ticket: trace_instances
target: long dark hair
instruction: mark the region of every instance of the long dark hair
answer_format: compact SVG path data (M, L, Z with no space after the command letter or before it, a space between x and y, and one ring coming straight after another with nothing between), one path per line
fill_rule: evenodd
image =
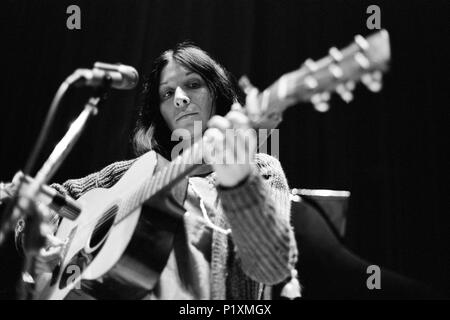
M223 67L211 57L208 53L189 42L184 42L179 44L173 49L168 50L164 52L154 61L151 73L144 78L143 89L141 95L141 102L139 106L139 112L133 138L133 145L135 153L139 156L150 150L154 149L167 158L174 144L171 140L171 132L167 126L160 112L160 107L159 86L161 73L163 69L168 63L172 59L187 69L200 75L206 83L208 88L214 99L216 110L216 114L225 115L231 106L236 101L243 104L244 96L238 86L235 78Z

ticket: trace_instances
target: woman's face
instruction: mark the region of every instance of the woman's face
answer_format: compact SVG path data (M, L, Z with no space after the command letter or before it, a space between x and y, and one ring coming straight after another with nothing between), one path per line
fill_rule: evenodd
M177 63L174 59L170 59L169 63L164 67L161 73L159 89L160 105L160 111L169 128L172 132L177 129L187 129L193 138L197 135L201 135L206 128L206 124L209 119L215 112L214 99L206 83L200 75L189 70ZM194 132L194 123L197 129ZM184 135L184 132L179 135Z

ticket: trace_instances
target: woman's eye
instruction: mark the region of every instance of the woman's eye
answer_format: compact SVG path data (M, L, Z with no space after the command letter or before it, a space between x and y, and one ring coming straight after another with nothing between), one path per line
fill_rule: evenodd
M164 99L166 99L171 97L173 93L173 91L171 90L167 90L169 91L166 91L160 96Z
M190 88L195 88L193 89L198 88L200 87L200 83L198 82L191 82L189 85Z

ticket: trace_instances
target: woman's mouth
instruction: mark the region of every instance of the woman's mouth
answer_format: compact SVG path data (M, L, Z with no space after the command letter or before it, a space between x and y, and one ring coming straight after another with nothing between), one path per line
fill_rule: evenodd
M194 112L190 112L190 113L183 114L176 119L176 121L179 121L187 118L190 117L197 115L199 113Z

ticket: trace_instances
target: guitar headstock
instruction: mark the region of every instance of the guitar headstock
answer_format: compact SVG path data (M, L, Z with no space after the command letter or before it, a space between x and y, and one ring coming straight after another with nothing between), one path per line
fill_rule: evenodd
M323 112L328 110L328 101L330 97L330 93L334 91L346 102L350 102L353 98L352 92L357 82L361 81L367 88L373 92L377 92L381 90L382 86L382 73L387 70L390 57L389 35L385 29L370 36L366 39L359 35L355 36L354 42L342 50L333 47L329 49L329 55L316 62L309 60L305 61L301 69L305 69L306 74L303 80L304 84L299 87L300 99L309 100L312 102L316 110Z
M259 94L259 106L257 112L253 111L249 116L257 127L274 128L274 119L281 119L281 112L291 105L301 102L311 102L317 111L324 112L329 109L328 101L334 91L345 101L350 102L353 98L352 92L358 82L361 82L374 92L380 91L382 87L382 74L387 71L390 58L390 50L389 35L386 30L382 30L365 38L359 35L355 36L354 41L346 47L340 50L334 47L330 48L327 56L317 61L309 59L304 62L300 69L291 72L284 75L268 88ZM242 79L241 83L244 87L246 80Z

